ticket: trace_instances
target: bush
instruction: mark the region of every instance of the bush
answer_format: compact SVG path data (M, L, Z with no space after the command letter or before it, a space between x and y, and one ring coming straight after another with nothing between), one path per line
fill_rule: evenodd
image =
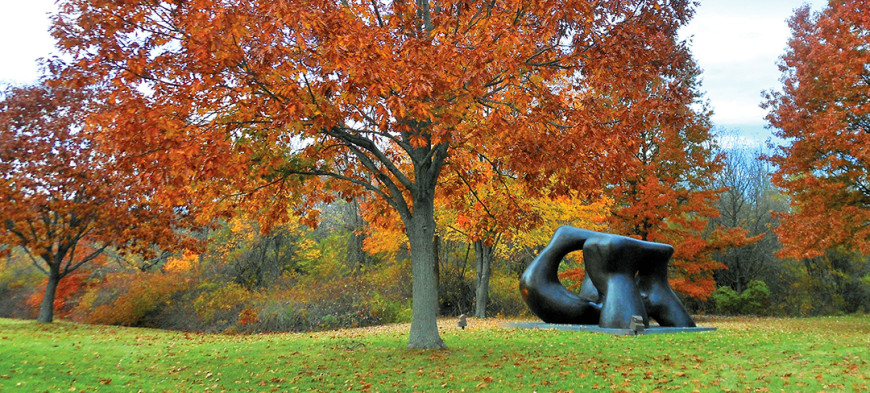
M487 315L516 316L531 316L530 311L520 295L519 286L519 279L511 273L495 270L490 280L490 299L487 308Z
M475 293L475 277L471 274L462 276L457 272L444 269L441 273L439 284L439 301L440 315L455 316L462 314L470 314L474 311Z
M130 326L153 326L148 320L169 304L174 294L183 290L189 282L189 278L178 275L157 273L125 272L107 274L105 281L85 294L77 306L74 314L83 316L88 323Z
M199 294L192 302L193 308L196 314L208 331L221 331L237 323L238 317L242 310L246 308L253 294L240 285L233 282L205 282L196 287Z
M39 308L27 305L27 301L35 294L40 294L40 298L45 289L45 275L32 265L32 261L27 258L25 253L14 247L7 256L0 261L0 317L8 317L26 319L35 319ZM0 251L6 246L0 245Z
M16 285L5 282L0 282L0 310L0 317L26 319L35 319L38 313L38 309L27 305L27 300L34 294L40 290L31 286L23 285Z
M411 321L411 302L409 298L404 300L388 298L378 292L374 292L365 302L365 307L372 316L384 323L402 323Z
M751 280L748 284L746 289L739 294L729 287L719 287L712 295L719 312L727 314L759 314L763 311L766 301L770 294L768 287L763 281L755 280Z
M263 303L259 305L258 323L246 326L245 330L251 332L278 332L295 331L304 330L301 328L307 325L304 313L297 311L293 301L281 301L273 299L266 299Z
M387 287L383 290L377 289L365 279L365 275L341 277L329 282L303 281L290 288L278 289L262 294L249 307L251 311L256 311L256 318L249 318L250 322L239 326L240 331L255 332L311 331L350 327L357 327L410 321L410 299L401 297L395 297L388 293L396 288Z

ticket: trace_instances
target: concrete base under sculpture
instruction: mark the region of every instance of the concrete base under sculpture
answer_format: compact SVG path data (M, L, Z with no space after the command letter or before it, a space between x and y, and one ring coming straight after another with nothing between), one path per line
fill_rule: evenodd
M641 331L635 332L634 330L625 328L605 328L595 325L556 324L541 322L511 322L506 324L507 327L525 329L550 329L572 331L577 331L632 336L636 335L659 334L690 333L699 332L714 331L718 329L712 327L669 327L654 325L648 327Z

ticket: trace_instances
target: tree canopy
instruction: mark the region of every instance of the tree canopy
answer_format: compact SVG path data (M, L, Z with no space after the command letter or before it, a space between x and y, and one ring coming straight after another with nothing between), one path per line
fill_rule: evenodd
M52 322L54 294L60 280L101 255L108 247L145 253L154 245L176 245L179 238L174 231L184 214L153 200L154 190L140 178L147 174L132 172L128 166L118 164L124 158L105 154L83 129L88 101L84 92L46 84L23 88L7 88L0 103L0 218L0 244L20 246L36 267L49 277L38 320Z
M870 10L865 0L831 1L823 11L813 14L807 6L798 9L789 22L792 32L787 51L781 58L782 92L768 92L764 106L769 110L767 119L775 129L775 135L788 141L770 159L778 167L773 179L775 184L785 189L791 200L793 211L784 215L777 232L785 246L782 256L809 258L822 255L826 249L843 246L870 255L870 137L870 20Z
M437 298L433 258L434 200L444 168L461 174L483 155L501 172L520 178L532 190L558 177L562 188L585 194L597 191L604 180L618 175L637 144L631 131L646 122L643 107L675 105L644 92L650 81L670 75L690 53L675 33L692 15L691 1L536 1L474 2L463 0L431 1L184 1L110 2L101 0L63 0L52 31L80 74L76 83L98 87L94 98L114 108L91 119L102 127L105 142L137 158L157 182L187 195L188 203L213 205L219 214L228 195L243 195L266 223L282 221L291 206L313 221L315 202L372 193L398 212L412 247L413 311L409 348L443 348L436 326Z

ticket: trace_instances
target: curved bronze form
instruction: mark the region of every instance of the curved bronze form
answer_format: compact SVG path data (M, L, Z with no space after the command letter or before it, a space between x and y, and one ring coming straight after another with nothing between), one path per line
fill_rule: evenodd
M520 288L523 298L532 311L546 323L595 324L607 328L628 328L633 315L642 316L645 326L649 326L649 318L655 319L661 326L694 327L694 322L667 282L667 264L674 250L670 245L639 240L622 236L563 226L556 231L551 241L530 265L520 278ZM582 250L587 273L579 294L575 294L564 287L557 278L558 267L565 255L575 250Z

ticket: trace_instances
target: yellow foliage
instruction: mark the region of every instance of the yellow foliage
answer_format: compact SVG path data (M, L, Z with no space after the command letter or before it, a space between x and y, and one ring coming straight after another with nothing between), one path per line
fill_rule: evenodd
M224 312L230 311L238 305L248 302L255 295L247 291L241 286L233 282L217 283L208 282L200 285L202 292L193 302L194 308L198 316L208 323L216 322L216 318Z
M199 257L199 254L186 250L185 250L180 257L170 257L164 265L162 269L168 273L184 273L189 271L195 264Z
M606 225L604 221L613 202L610 198L602 198L592 202L585 202L574 193L573 195L554 198L541 198L531 201L532 208L541 217L541 224L528 231L518 231L510 235L512 241L504 247L498 247L495 252L497 257L504 258L529 250L534 250L547 244L558 227L566 225L592 230L604 230Z
M322 251L317 247L318 243L316 241L306 238L299 240L298 246L299 248L298 254L301 259L308 261L319 260L322 256Z
M407 246L408 240L405 230L404 224L399 216L394 210L386 209L382 206L377 204L363 203L361 206L365 220L369 223L367 235L363 242L363 250L371 255L383 255L388 259L394 259L397 253Z

